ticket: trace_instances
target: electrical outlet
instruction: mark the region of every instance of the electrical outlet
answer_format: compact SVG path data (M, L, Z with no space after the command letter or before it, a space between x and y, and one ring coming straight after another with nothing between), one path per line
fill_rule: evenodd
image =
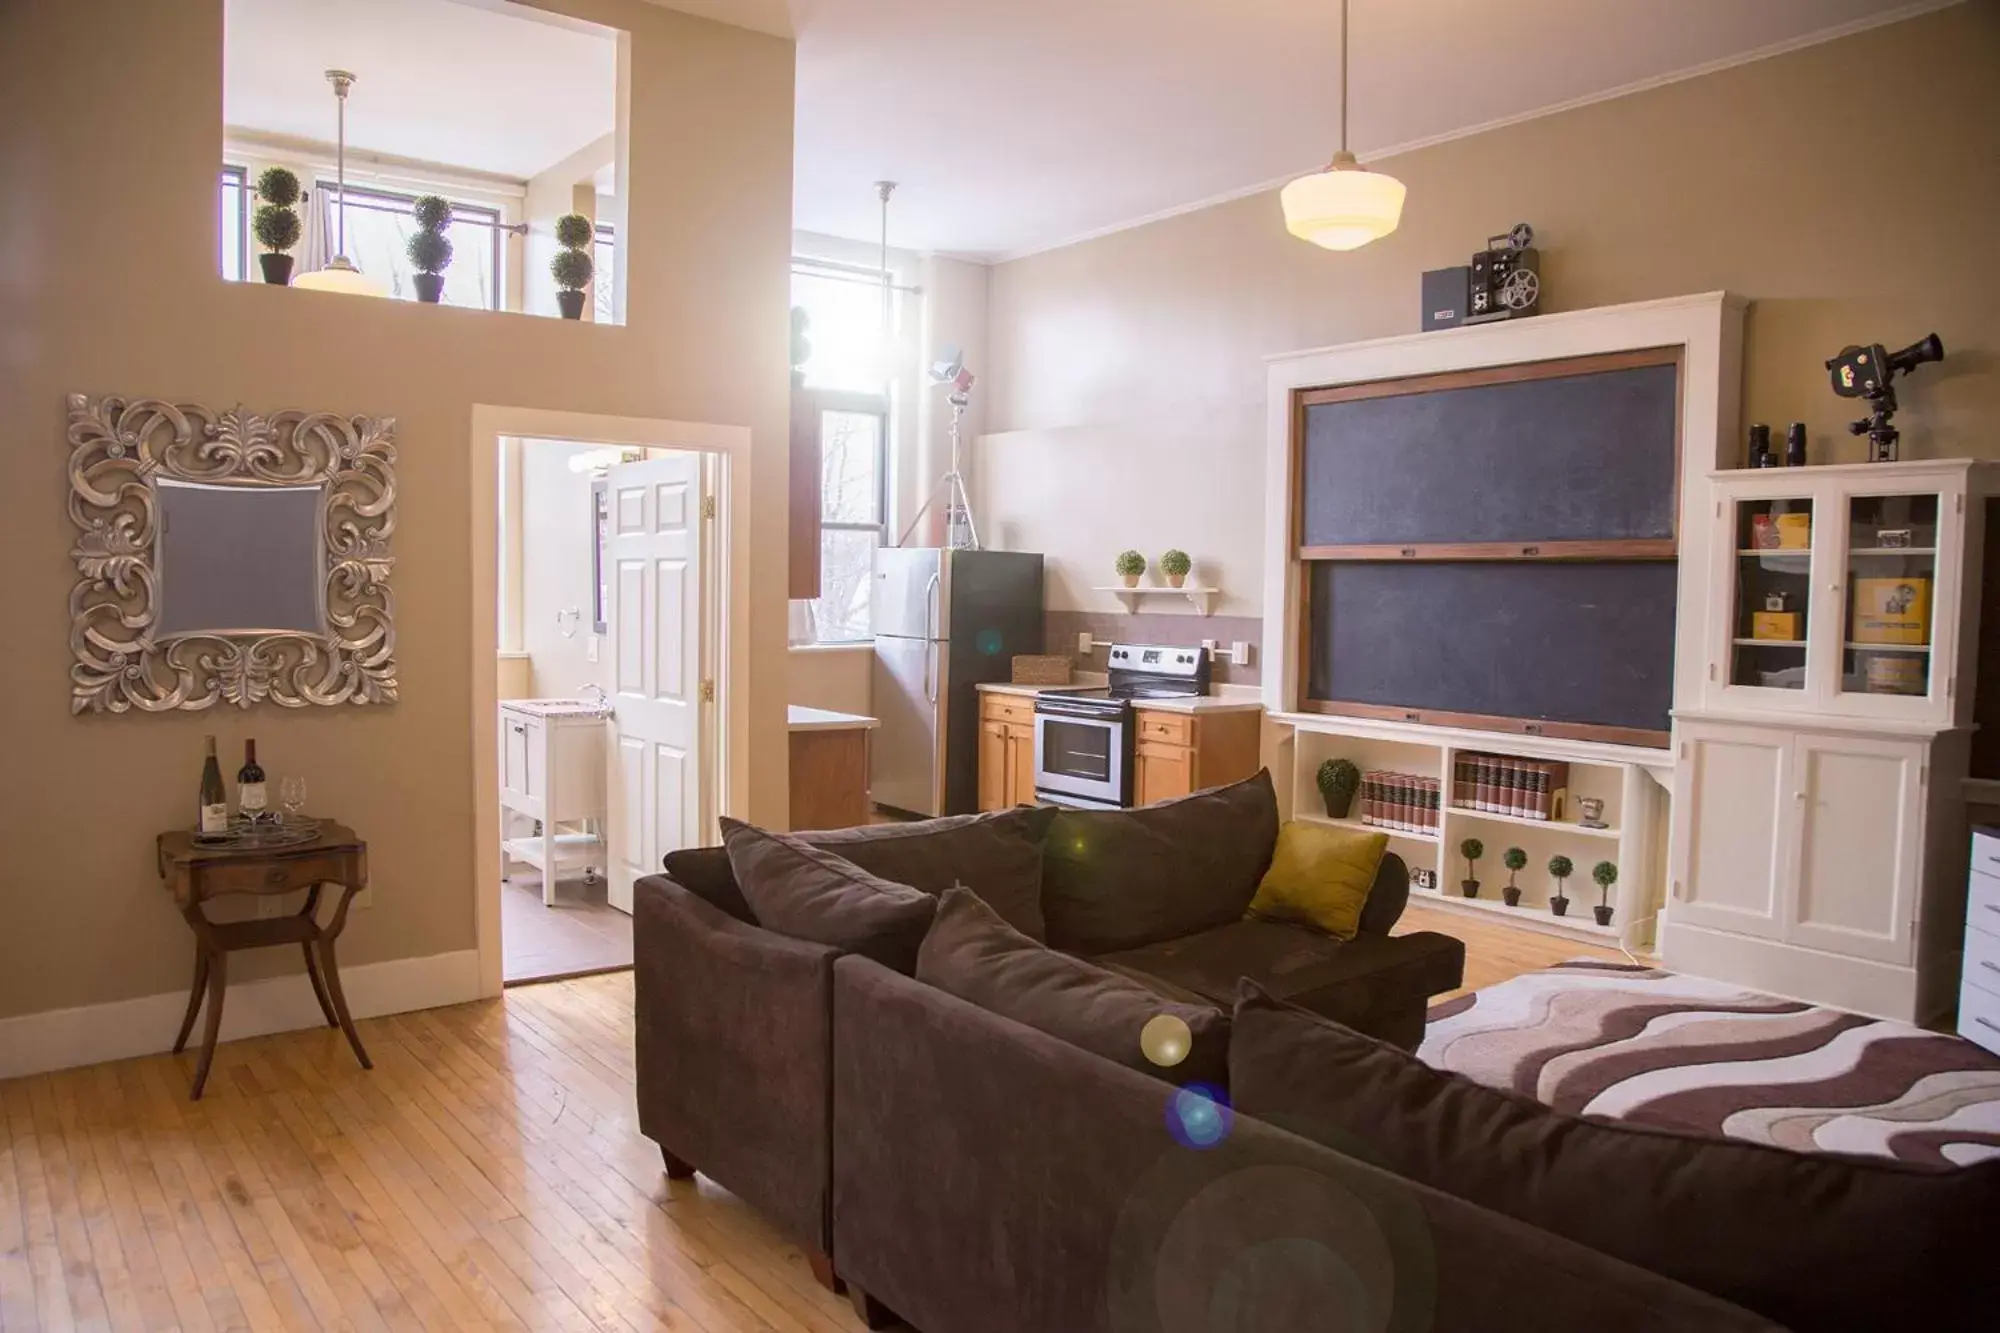
M586 651L587 661L591 663L597 663L599 659L599 652L600 636L595 633L587 635L586 644Z
M1204 639L1200 641L1200 647L1208 652L1213 656L1217 647L1217 641L1212 639Z
M1077 638L1077 650L1079 655L1089 656L1094 649L1094 637L1090 631L1079 631Z
M1247 641L1231 641L1231 660L1233 665L1240 668L1248 667L1251 663L1251 644Z

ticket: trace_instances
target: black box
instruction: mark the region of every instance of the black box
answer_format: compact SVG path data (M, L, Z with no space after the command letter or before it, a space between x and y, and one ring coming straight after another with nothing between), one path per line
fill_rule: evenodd
M1457 266L1423 272L1421 286L1422 296L1421 331L1429 331L1457 326L1465 319L1469 284L1469 266Z

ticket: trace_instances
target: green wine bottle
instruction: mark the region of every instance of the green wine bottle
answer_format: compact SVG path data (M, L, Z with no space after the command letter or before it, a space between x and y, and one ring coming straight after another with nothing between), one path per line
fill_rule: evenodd
M219 834L227 832L229 821L228 804L217 756L216 738L212 735L205 737L205 759L200 779L199 800L199 831L206 834Z

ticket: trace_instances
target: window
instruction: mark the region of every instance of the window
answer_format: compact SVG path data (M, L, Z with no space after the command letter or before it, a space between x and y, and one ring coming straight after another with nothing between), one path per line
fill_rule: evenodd
M889 476L890 399L886 386L884 347L889 328L880 280L872 271L803 259L793 260L792 303L807 314L809 353L805 362L801 409L816 413L821 457L821 594L806 605L811 640L821 643L855 642L870 639L874 553L887 537Z
M363 273L386 286L396 299L415 300L414 271L406 253L407 240L416 228L410 209L416 196L351 186L346 187L346 253ZM443 304L488 309L500 309L501 215L497 209L453 200L454 220L447 233L453 247L453 259L445 274ZM320 181L316 193L322 205L329 254L335 247L340 225L336 210L340 190L333 182Z
M871 637L870 610L874 553L883 541L886 521L886 468L887 398L881 395L806 392L817 400L821 457L821 594L810 606L815 641L823 643L864 641Z
M595 226L593 292L594 319L600 323L614 323L614 286L615 240L613 228L608 224L600 223Z
M249 229L251 192L244 167L225 165L220 170L219 185L218 261L221 276L227 280L242 281L248 277Z

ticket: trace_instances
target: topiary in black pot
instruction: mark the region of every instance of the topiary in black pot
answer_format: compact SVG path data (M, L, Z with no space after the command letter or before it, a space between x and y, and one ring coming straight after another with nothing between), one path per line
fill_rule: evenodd
M412 211L418 230L411 235L406 246L406 253L415 271L413 280L419 301L425 303L440 303L444 284L443 272L452 260L453 246L446 233L454 218L449 201L438 195L425 195L413 201Z
M256 240L267 252L259 256L259 264L266 284L288 285L294 266L293 256L288 253L301 239L302 226L294 206L300 198L300 184L297 176L286 168L273 166L260 173L255 186L256 195L262 202L252 218L252 230Z
M1515 882L1515 875L1527 865L1528 859L1524 850L1518 847L1510 847L1503 854L1502 860L1509 873L1509 881L1502 891L1505 905L1511 907L1519 906L1521 891Z
M1565 893L1565 881L1574 871L1573 861L1566 856L1556 855L1549 860L1547 870L1556 881L1556 894L1551 897L1549 904L1551 912L1558 917L1565 916L1570 902Z
M1618 880L1618 868L1613 862L1601 861L1593 867L1591 874L1594 881L1600 888L1600 903L1592 908L1597 925L1608 928L1612 923L1614 909L1608 903L1609 890Z
M1459 853L1465 858L1468 868L1468 875L1461 883L1462 895L1467 898L1478 898L1480 886L1476 871L1476 863L1484 854L1485 849L1480 839L1469 837L1462 840L1459 846Z
M1361 776L1359 769L1352 761L1342 758L1324 760L1317 771L1316 780L1329 818L1343 819L1348 817L1354 795L1358 789Z
M594 239L594 227L584 215L571 213L559 218L555 225L555 236L561 248L550 261L550 272L557 286L557 302L563 318L574 320L581 319L586 289L594 275L594 264L585 247Z

